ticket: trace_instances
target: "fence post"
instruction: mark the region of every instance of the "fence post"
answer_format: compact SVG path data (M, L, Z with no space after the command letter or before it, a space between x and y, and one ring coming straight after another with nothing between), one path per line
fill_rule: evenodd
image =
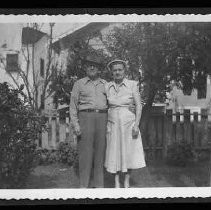
M151 114L148 126L149 129L150 127L150 133L148 129L148 137L147 141L149 150L148 149L149 158L151 154L152 159L155 159L156 155L156 151L155 147L156 137L155 122L153 114Z
M208 143L210 155L210 161L208 162L210 162L209 166L210 164L209 171L209 186L211 186L211 114L209 109L208 114L208 134L207 132L208 136L207 134L208 138Z
M163 157L164 159L167 155L167 152L169 144L171 144L172 140L172 130L173 132L172 125L172 117L173 113L172 110L168 110L167 108L166 113L164 116L164 134L163 149Z
M56 115L52 116L51 120L52 132L51 141L51 145L52 149L55 149L56 147L56 116L54 116Z
M47 149L49 149L48 139L49 131L47 130L43 130L42 132L41 141L41 147ZM46 117L46 122L47 120L46 124L48 130L49 129L49 117Z
M172 112L172 122L175 123L176 121L176 113L174 109Z
M163 158L162 156L163 160L167 155L168 140L167 128L168 124L168 117L165 113L163 116L163 146L162 144L163 148L162 154Z
M194 134L193 139L193 145L194 147L197 146L198 142L197 144L198 138L198 112L194 112L193 115L194 113L193 129Z
M52 148L52 134L53 136L52 131L52 116L49 116L48 130L48 147L49 149Z
M180 122L183 123L184 123L184 109L180 110Z
M190 121L193 122L194 120L194 114L193 110L190 110Z
M59 134L60 142L64 142L66 139L66 126L65 122L66 116L66 111L65 113L63 109L60 113L60 122L59 120L60 125L59 130Z
M190 110L186 109L184 111L184 138L187 143L191 143L191 129L190 114Z
M201 140L201 145L202 147L207 146L208 140L209 140L208 137L208 114L206 109L202 109L201 112L201 119L202 117L201 124L201 132L203 136L203 138Z
M184 133L183 127L183 125L184 127L183 122L180 121L182 117L180 116L183 115L179 112L177 112L176 115L175 130L176 128L175 133L175 140L176 144L177 142L179 143L183 141Z
M163 149L164 133L164 113L158 113L157 120L157 141L155 146L158 148L157 152L158 158L162 159L163 155Z
M56 122L55 121L56 125L56 148L58 144L59 144L60 140L59 132L60 130L59 114L59 113L57 110L56 115L56 120L55 118Z
M70 129L70 122L69 115L69 111L66 111L65 119L66 125L66 141L67 141L71 140L69 139L70 137L70 131L69 133Z

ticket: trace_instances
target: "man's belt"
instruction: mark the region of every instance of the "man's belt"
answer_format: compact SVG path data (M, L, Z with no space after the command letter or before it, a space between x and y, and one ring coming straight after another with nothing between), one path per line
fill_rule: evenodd
M107 113L107 109L102 109L104 110L98 109L83 109L85 110L80 110L80 112L90 112L103 113Z

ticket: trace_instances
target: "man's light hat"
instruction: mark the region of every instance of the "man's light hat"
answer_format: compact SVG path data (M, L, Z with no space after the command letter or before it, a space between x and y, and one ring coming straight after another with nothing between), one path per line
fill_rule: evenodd
M107 64L107 68L110 70L111 70L111 66L117 63L119 63L123 64L125 68L127 68L127 64L124 60L118 59L116 59L112 61Z

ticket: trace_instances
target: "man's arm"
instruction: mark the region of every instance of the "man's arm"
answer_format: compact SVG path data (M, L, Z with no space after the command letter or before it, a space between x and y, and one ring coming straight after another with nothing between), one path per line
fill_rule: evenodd
M76 135L80 135L81 134L79 122L78 115L78 108L79 92L79 86L78 82L76 82L73 87L71 94L70 105L70 118L72 122Z

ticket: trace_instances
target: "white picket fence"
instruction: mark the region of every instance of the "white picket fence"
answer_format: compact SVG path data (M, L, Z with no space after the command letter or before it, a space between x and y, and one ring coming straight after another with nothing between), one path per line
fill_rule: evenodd
M56 149L58 146L60 142L71 141L75 143L76 141L76 137L73 132L72 127L70 124L70 122L69 113L67 112L66 111L65 116L61 117L58 112L55 113L50 115L46 115L47 123L46 121L47 130L43 131L41 137L41 142L39 143L39 147L47 149Z

